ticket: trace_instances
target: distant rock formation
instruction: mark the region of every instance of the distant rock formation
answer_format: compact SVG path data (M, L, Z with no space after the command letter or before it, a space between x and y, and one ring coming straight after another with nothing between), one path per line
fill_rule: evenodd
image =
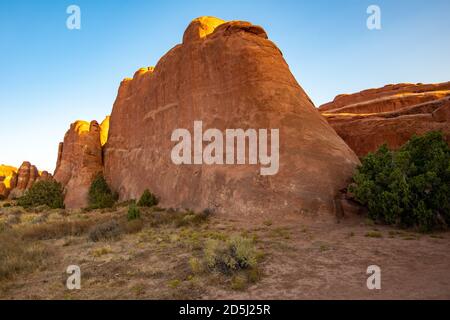
M96 174L103 171L103 163L102 146L107 140L109 124L109 116L100 125L95 121L88 122L79 120L71 124L70 128L65 135L64 140L59 146L57 163L54 175L54 179L62 184L65 194L65 204L66 208L80 208L88 206L88 191L92 181Z
M39 172L37 168L29 162L25 161L18 169L14 167L10 166L2 165L0 167L0 199L16 199L20 197L24 194L26 190L30 189L36 181L43 180L48 180L53 178L47 171Z
M198 209L208 208L233 216L251 215L272 216L279 214L313 214L333 212L335 198L339 189L345 187L359 161L353 152L328 124L296 81L277 46L269 40L263 29L248 22L238 21L225 22L217 18L203 17L193 21L184 33L183 43L172 48L158 63L155 68L142 68L135 73L133 78L122 80L111 116L109 134L104 153L104 171L108 182L122 200L138 198L147 187L159 196L164 206ZM279 129L280 145L280 166L277 175L261 177L258 165L174 165L169 154L175 143L171 141L171 133L178 128L191 128L196 120L202 121L204 128L216 128L223 132L227 129ZM79 167L65 170L64 180L58 170L63 170L62 160L55 175L57 180L66 182L69 176L84 176ZM99 149L97 144L94 149L95 171L100 170ZM71 199L71 204L84 204ZM79 151L68 153L80 155ZM66 147L65 141L62 154Z
M411 138L415 134L423 134L429 131L441 130L450 144L450 82L436 84L404 84L388 85L382 88L366 90L355 94L337 96L332 102L323 105L318 109L335 130L360 157L376 150L385 142L391 148L398 148Z
M17 168L11 166L5 165L1 164L3 165L0 165L0 200L5 199L8 197L11 189L15 188L17 181Z

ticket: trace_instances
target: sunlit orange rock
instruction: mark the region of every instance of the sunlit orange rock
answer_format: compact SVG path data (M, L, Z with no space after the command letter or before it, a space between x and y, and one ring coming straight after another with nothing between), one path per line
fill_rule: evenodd
M334 211L334 201L339 189L344 187L359 161L354 153L326 122L291 73L280 51L262 28L243 21L225 22L216 18L205 17L193 20L184 34L182 44L177 45L161 58L155 68L139 69L132 79L128 78L121 83L111 116L108 140L104 148L104 167L107 180L113 189L119 193L121 199L137 199L147 187L160 197L163 206L199 209L207 208L232 216L263 216L330 213ZM171 133L178 128L192 129L195 120L202 120L204 128L216 128L222 131L235 128L280 129L280 166L278 174L271 176L260 176L260 165L174 165L169 154L175 143L171 142Z
M77 121L71 124L70 128L65 135L64 142L59 145L57 165L54 175L54 179L62 184L65 194L65 204L66 208L80 208L88 206L88 190L93 179L96 174L103 171L102 148L102 143L106 141L107 134L101 132L108 129L108 121L106 118L101 127L96 121L87 122L85 121Z
M410 139L413 134L423 134L429 131L438 130L442 131L450 144L450 82L436 84L404 84L390 85L377 89L372 89L349 95L339 95L333 101L318 108L336 131L359 156L363 156L378 149L382 144L387 143L390 148L396 149Z

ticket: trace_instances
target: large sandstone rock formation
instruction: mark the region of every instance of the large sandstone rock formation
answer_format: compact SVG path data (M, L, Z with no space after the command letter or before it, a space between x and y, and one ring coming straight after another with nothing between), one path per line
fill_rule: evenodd
M54 174L54 179L62 184L65 194L65 204L66 208L80 208L88 206L88 191L92 181L96 174L103 171L103 163L102 146L106 141L108 134L109 116L100 125L95 121L88 122L84 121L77 121L71 125L64 138L64 142L60 143L58 153L58 158L56 168Z
M404 84L390 85L377 89L372 89L349 95L339 95L333 101L322 106L319 109L336 131L359 156L363 156L378 149L382 144L387 143L390 148L397 148L404 144L414 134L421 134L434 130L442 130L450 144L450 82L438 84Z
M172 48L158 63L155 68L143 68L137 71L132 79L126 79L121 83L111 116L109 134L104 153L104 167L107 180L113 189L119 193L121 199L138 198L146 188L157 194L165 206L186 207L196 209L209 208L232 215L274 215L278 214L331 212L337 191L344 187L358 162L357 157L320 114L293 76L280 51L261 27L240 21L225 22L217 18L203 17L193 21L184 34L183 43ZM175 165L171 160L171 150L176 143L171 141L171 133L178 128L185 128L193 132L193 122L203 121L203 129L216 128L223 132L227 129L279 129L280 149L280 167L277 175L261 176L259 165Z
M52 176L45 171L39 172L37 168L29 162L25 161L18 169L14 167L10 166L0 165L0 198L4 199L5 198L15 199L20 197L24 194L26 190L30 189L36 181L52 179Z

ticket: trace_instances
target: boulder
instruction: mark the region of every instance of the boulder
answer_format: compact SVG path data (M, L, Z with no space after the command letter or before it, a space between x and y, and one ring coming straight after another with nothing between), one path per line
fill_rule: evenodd
M146 188L159 196L162 206L189 208L197 210L208 208L218 213L237 217L306 214L334 213L334 200L338 191L346 185L359 161L355 154L335 132L320 114L292 74L280 50L268 37L263 28L241 21L226 22L212 17L203 17L192 21L184 34L182 44L177 45L161 58L155 68L142 68L121 83L110 119L108 140L104 147L104 170L107 181L119 195L121 200L137 199ZM201 121L204 129L214 128L223 133L227 129L279 129L279 169L274 175L261 175L260 166L251 164L175 164L170 157L175 144L171 138L175 130L182 128L192 131L195 121Z

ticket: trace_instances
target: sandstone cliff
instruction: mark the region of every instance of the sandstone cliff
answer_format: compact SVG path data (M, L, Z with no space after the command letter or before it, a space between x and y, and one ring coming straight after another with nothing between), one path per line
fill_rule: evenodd
M95 121L88 122L84 121L77 121L71 124L70 128L65 135L64 140L59 146L57 163L54 175L54 179L62 184L65 194L65 204L66 208L80 208L88 206L88 200L87 196L90 185L93 179L96 174L103 171L103 165L102 146L106 141L108 135L109 121L109 116L100 125Z
M112 188L119 193L121 200L138 198L147 187L161 197L162 205L170 207L208 208L231 215L265 215L332 212L334 199L339 189L344 188L358 161L357 157L320 114L293 76L280 51L261 27L240 21L225 22L217 18L203 17L193 21L185 31L182 44L175 46L159 61L155 68L143 68L137 71L132 79L126 79L121 83L111 116L109 135L104 152L104 173ZM277 175L261 177L258 165L174 165L170 156L174 144L171 140L171 133L178 128L192 129L194 121L202 121L204 128L216 128L222 131L236 128L279 129L280 149L280 166ZM95 160L95 169L100 170L99 161ZM60 178L58 172L54 175L60 180L69 180ZM99 159L98 147L94 158ZM76 171L70 170L70 176L74 176Z
M359 157L374 151L385 142L391 148L398 148L411 138L412 134L421 134L434 130L442 130L450 144L450 82L438 84L404 84L390 85L377 89L372 89L349 95L339 95L332 102L322 105L319 110L337 132L355 152Z

